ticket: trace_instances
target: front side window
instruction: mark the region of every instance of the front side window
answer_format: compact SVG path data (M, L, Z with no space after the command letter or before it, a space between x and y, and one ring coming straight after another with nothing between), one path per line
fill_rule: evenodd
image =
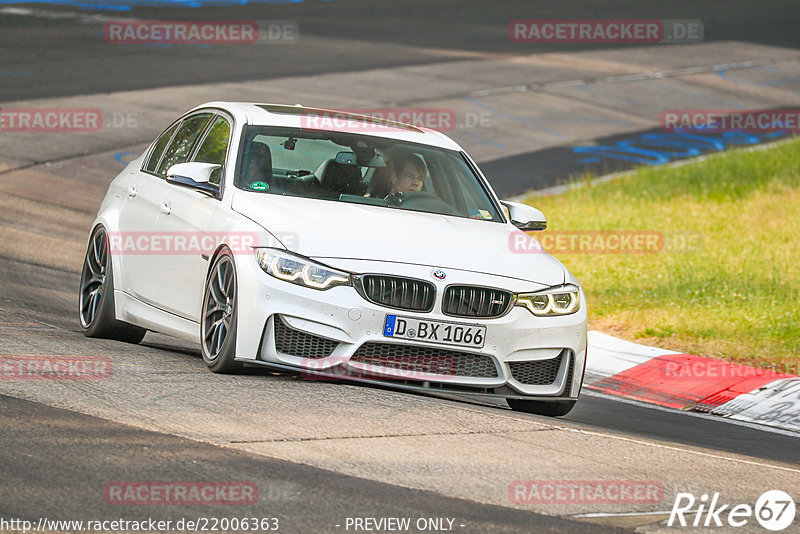
M250 126L244 132L241 160L234 179L236 187L250 192L294 196L419 211L502 223L502 217L486 189L460 152L446 149L389 139L356 134L261 126Z
M161 134L163 135L156 141L152 152L145 168L147 171L155 173L160 159L164 151L172 137L178 125L177 123Z
M157 174L164 177L169 168L176 164L185 162L189 156L196 140L204 130L212 116L209 112L189 117L182 122L171 142L165 151L157 170Z
M231 129L228 121L222 117L217 117L198 149L193 161L207 163L219 164L221 167L213 171L209 181L213 184L219 185L222 174L222 170L225 164Z

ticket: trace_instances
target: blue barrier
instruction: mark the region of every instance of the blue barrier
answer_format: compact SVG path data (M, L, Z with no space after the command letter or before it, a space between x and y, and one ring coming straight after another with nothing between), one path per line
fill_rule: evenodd
M674 160L698 156L704 152L724 150L732 145L752 145L761 143L771 139L788 135L788 132L748 133L735 131L718 134L700 134L694 132L669 132L640 134L633 138L619 141L614 145L588 145L573 147L573 153L588 156L578 161L581 166L599 162L603 158L647 165L660 165Z
M251 4L289 4L302 3L306 0L122 0L118 1L110 0L0 0L0 4L43 4L75 7L88 10L111 11L128 11L135 7L167 7L190 8L224 6L239 6ZM331 0L317 0L321 1L333 1Z

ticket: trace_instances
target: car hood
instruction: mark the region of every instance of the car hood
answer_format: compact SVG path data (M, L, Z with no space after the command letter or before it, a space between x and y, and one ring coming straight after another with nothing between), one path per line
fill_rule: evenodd
M320 260L338 258L383 261L427 265L436 268L450 268L504 276L551 286L564 284L567 271L558 260L536 248L536 242L510 225L485 221L359 204L237 191L232 201L232 209L255 222L277 237L289 251ZM533 247L514 247L520 237L534 243Z

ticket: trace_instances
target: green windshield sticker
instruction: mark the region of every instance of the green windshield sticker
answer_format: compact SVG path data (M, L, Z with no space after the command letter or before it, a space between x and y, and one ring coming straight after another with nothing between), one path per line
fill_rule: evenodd
M269 185L265 182L261 181L257 181L250 184L250 188L254 190L265 191L269 188Z

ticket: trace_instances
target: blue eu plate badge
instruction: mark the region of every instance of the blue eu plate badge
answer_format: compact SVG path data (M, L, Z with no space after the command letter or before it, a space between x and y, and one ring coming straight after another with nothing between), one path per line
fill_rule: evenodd
M392 337L394 334L396 320L396 316L392 315L387 315L386 317L384 333L385 336Z

